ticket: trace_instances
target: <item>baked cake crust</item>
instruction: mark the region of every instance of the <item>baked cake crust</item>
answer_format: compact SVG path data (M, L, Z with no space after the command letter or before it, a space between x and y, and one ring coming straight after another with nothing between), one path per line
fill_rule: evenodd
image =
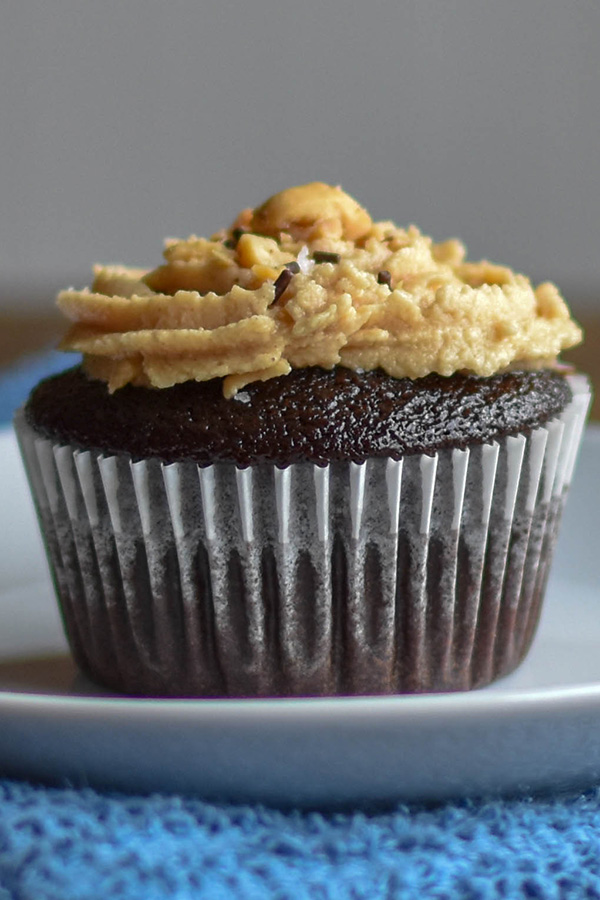
M507 435L528 432L560 413L572 398L566 378L556 370L516 371L485 378L458 374L447 378L434 374L417 380L393 378L380 371L359 373L340 367L329 372L315 367L296 370L285 376L250 384L232 400L223 397L222 379L184 383L162 390L127 385L111 395L103 381L89 378L79 366L43 381L33 392L25 411L30 424L44 435L88 449L92 448L112 453L127 452L135 459L158 457L167 463L187 459L206 464L227 460L244 466L267 462L283 465L305 461L321 464L337 459L358 462L374 457L399 458L408 455L489 442Z

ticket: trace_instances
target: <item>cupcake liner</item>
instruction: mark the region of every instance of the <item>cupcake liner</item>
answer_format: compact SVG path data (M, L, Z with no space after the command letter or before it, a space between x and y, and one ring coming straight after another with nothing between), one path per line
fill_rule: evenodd
M366 694L467 689L487 683L513 669L525 655L535 632L557 530L589 403L589 386L583 376L568 376L574 398L561 415L531 432L481 445L394 460L374 458L360 464L335 461L324 467L302 462L283 468L264 463L243 469L226 462L203 467L189 461L165 464L156 459L132 461L126 453L111 455L61 444L39 435L19 412L15 425L36 503L67 634L77 663L96 681L128 693L188 696L246 696Z

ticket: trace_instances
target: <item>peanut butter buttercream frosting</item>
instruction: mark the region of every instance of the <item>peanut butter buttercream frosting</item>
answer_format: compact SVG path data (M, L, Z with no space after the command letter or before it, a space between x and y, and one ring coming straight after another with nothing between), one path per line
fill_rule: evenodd
M486 261L466 262L464 246L456 239L437 244L413 226L403 229L388 221L374 222L366 210L338 187L315 182L281 191L256 209L245 209L231 226L206 239L166 240L163 264L151 271L121 266L96 266L91 288L61 292L58 307L73 323L60 347L82 353L87 374L106 381L111 392L128 383L163 388L188 380L203 381L222 376L225 396L232 396L246 384L286 374L293 368L342 366L356 370L382 369L391 376L417 378L433 373L448 376L460 371L487 377L509 368L539 368L553 362L561 351L580 342L581 334L557 288L549 282L534 287L527 277Z

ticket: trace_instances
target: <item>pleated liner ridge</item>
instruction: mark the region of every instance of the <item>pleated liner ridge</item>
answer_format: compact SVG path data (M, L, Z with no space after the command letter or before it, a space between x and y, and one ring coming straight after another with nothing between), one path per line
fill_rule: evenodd
M202 468L191 462L131 461L127 454L110 455L78 449L39 437L19 413L15 425L37 506L67 635L77 664L93 679L111 688L133 694L195 696L248 696L358 694L459 690L484 685L515 668L527 652L536 627L559 522L589 404L589 388L583 376L569 376L574 398L560 416L530 433L467 449L355 463L335 461L324 467L302 462L282 469L266 463L243 469L224 462Z

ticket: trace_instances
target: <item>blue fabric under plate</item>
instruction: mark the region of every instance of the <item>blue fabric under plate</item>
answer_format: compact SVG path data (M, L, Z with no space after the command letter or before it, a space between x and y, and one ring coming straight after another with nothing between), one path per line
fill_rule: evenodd
M219 898L296 900L422 898L574 898L600 898L600 792L565 798L446 805L432 809L402 807L386 813L364 814L283 813L261 808L221 806L175 796L129 797L104 795L85 790L48 789L0 781L0 900L98 900L111 898L145 900Z
M423 898L482 900L489 898L600 898L600 789L578 795L445 804L432 808L408 807L368 814L359 810L342 814L283 812L260 808L213 804L178 796L124 797L85 790L50 788L0 780L0 900L183 900L221 898L296 900ZM7 423L38 378L72 364L74 358L54 353L34 358L0 377L0 422Z

